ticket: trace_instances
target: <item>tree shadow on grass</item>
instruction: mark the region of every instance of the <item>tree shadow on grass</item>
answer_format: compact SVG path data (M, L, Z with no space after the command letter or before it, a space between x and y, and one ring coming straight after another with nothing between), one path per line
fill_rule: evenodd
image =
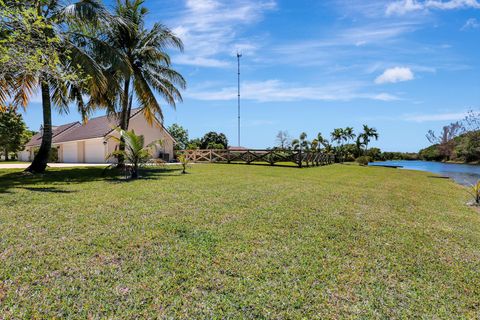
M64 193L66 194L78 192L76 191L69 190L65 190L49 187L17 187L17 188L35 192L50 193Z
M73 184L80 184L89 182L100 181L129 183L136 180L126 179L119 170L90 167L88 168L49 169L46 173L35 175L21 171L0 171L0 193L10 193L12 189L24 189L32 192L59 193L70 193L75 192L63 189L62 186ZM173 176L181 176L176 172L182 170L178 168L149 168L141 170L141 178L138 180L151 180L158 179L162 177Z

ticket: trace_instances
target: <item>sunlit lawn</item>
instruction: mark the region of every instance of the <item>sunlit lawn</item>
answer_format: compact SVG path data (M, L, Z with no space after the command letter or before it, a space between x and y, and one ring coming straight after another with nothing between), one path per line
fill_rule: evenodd
M468 200L465 190L452 182L431 177L426 173L342 165L306 169L237 165L196 165L189 168L190 174L182 175L175 167L146 173L143 179L131 182L102 175L102 168L52 170L43 177L24 176L13 170L0 171L0 318L105 318L109 319L160 318L373 318L480 318L480 212L464 205Z

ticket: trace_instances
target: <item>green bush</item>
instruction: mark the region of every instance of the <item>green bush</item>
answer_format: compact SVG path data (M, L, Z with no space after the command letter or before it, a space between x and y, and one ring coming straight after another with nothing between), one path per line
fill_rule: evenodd
M356 161L357 163L363 166L367 166L372 160L371 157L367 156L361 156L356 159Z

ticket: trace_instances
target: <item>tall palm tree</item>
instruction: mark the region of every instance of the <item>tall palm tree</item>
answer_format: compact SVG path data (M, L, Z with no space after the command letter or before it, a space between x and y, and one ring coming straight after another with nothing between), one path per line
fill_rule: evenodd
M328 140L323 137L322 133L318 133L317 136L318 137L314 140L317 142L317 147L318 151L321 151L323 146L324 147L328 144Z
M372 138L378 141L379 135L376 129L368 127L368 125L363 125L363 133L361 134L365 148L366 153L368 150L368 144L370 143L371 139Z
M147 121L152 125L156 114L163 120L162 107L155 97L155 93L159 94L169 105L175 108L177 102L182 102L182 96L179 89L185 89L186 82L182 75L172 68L170 56L166 53L166 49L175 49L183 51L183 43L170 29L156 22L150 30L145 27L145 19L148 12L147 8L143 7L144 0L118 0L115 10L115 14L127 21L127 25L115 25L108 29L104 35L107 43L127 58L127 63L113 65L109 67L110 72L115 80L112 84L113 88L109 89L107 98L110 102L107 109L110 114L118 114L119 126L122 130L128 130L133 102L135 97ZM101 46L97 52L98 60L109 59ZM119 158L120 164L123 159Z
M3 97L7 94L12 97L15 104L26 107L31 97L37 90L41 91L43 118L41 146L32 163L25 171L40 173L45 171L51 150L52 140L52 105L64 112L68 112L68 104L75 101L83 111L82 100L82 94L76 94L74 88L83 88L83 94L87 92L94 94L98 94L106 89L106 79L102 69L78 41L83 34L79 31L89 24L99 27L108 24L115 24L108 12L98 0L81 0L68 5L62 5L62 1L58 0L48 1L28 1L16 5L26 9L34 9L37 21L41 21L43 27L36 29L37 33L28 35L36 39L40 47L36 48L50 54L32 69L17 70L7 76L6 81L0 81L3 93ZM74 37L72 30L77 30Z
M344 136L344 138L346 142L350 142L348 141L355 139L356 135L354 132L354 129L351 127L347 127L343 130Z
M337 152L336 152L340 157L339 161L343 163L343 156L344 142L347 141L347 137L344 129L340 128L336 128L331 134L331 136L332 142L336 142L337 144Z
M336 128L331 134L331 138L332 142L338 143L336 144L340 146L343 143L344 139L344 130L341 128Z

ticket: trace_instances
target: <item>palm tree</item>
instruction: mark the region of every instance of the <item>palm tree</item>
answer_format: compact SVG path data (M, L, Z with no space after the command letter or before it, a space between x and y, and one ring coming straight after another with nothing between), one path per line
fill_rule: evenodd
M343 145L344 141L347 141L346 135L344 129L340 128L336 128L331 134L331 136L332 142L336 142L337 144L337 152L336 152L339 157L340 162L343 162L343 156L342 158L343 152Z
M155 141L146 146L145 147L145 143L144 136L140 135L136 135L134 131L127 131L117 128L117 133L118 131L120 137L111 136L111 138L119 142L123 141L125 147L123 151L119 149L115 151L111 154L106 157L109 158L117 157L121 155L131 166L131 178L136 180L139 176L139 168L149 160L152 156L152 149L157 145L163 143L160 141Z
M155 93L159 94L167 103L175 108L177 102L182 102L182 97L178 88L184 89L186 85L185 78L172 68L170 57L164 50L171 48L183 51L183 42L166 27L157 23L150 29L146 29L145 20L148 10L142 6L145 0L118 0L115 10L115 14L127 21L128 25L115 25L108 29L105 34L106 42L117 50L119 54L126 56L127 63L111 65L109 69L116 81L112 83L113 87L109 91L106 100L110 100L107 111L111 114L119 113L119 127L124 130L128 130L133 101L137 100L147 121L152 125L156 114L163 120L162 108L156 98ZM98 59L105 60L106 56L101 46L97 52ZM119 161L120 165L122 161L120 157Z
M308 150L309 147L309 143L307 139L307 134L304 132L302 132L299 137L300 145L301 149L304 150Z
M6 94L12 97L15 104L26 107L31 97L39 89L41 93L43 114L42 139L40 148L31 164L26 170L33 173L41 173L45 171L51 150L52 140L52 105L58 108L60 112L68 112L68 103L75 102L83 112L84 108L82 94L98 94L106 89L106 79L103 70L82 46L81 42L85 42L86 35L81 32L87 25L93 25L99 28L105 24L116 25L115 21L101 3L96 0L81 0L69 5L62 5L62 1L58 0L27 2L21 4L19 8L35 10L29 12L36 12L36 20L42 24L40 28L31 27L36 33L28 35L36 39L37 49L45 53L45 57L38 62L33 68L26 68L17 70L7 75L8 79L0 81L2 100ZM81 87L81 93L77 92Z
M332 142L336 142L338 144L336 145L341 145L344 139L344 130L341 128L336 128L331 134L331 138Z
M343 131L344 134L344 138L346 142L350 142L348 141L355 139L356 135L354 133L354 129L351 127L346 127Z
M361 134L365 148L366 153L368 150L368 145L371 140L371 138L373 138L378 141L379 135L376 129L375 128L371 128L366 125L363 125L363 133Z
M356 147L357 153L359 156L362 154L362 147L364 144L363 140L364 138L363 134L359 134L357 138L355 143Z
M315 142L317 151L321 151L323 146L324 148L328 142L323 136L322 133L318 133L317 138L312 141L312 143Z

